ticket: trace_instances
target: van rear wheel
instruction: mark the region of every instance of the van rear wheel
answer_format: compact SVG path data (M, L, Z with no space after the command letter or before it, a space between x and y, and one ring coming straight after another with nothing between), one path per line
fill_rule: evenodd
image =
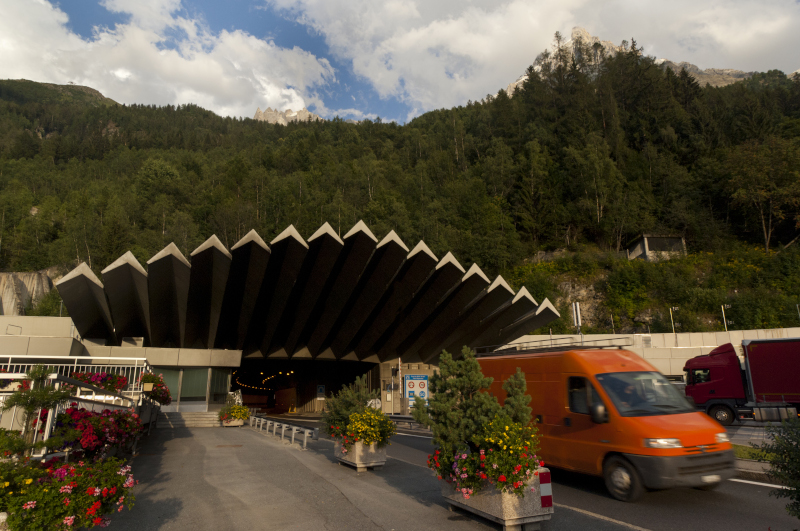
M734 413L729 407L722 405L712 406L709 411L708 415L724 426L728 426L732 424L735 419Z
M644 493L644 487L640 476L636 468L627 460L619 456L612 456L604 463L604 478L607 489L612 496L620 501L629 502L633 502L639 499Z

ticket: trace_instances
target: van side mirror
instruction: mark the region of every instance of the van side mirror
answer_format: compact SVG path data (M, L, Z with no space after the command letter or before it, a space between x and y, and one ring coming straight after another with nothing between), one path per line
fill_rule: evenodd
M609 421L607 410L603 404L599 403L592 405L590 409L591 419L596 424L608 423Z

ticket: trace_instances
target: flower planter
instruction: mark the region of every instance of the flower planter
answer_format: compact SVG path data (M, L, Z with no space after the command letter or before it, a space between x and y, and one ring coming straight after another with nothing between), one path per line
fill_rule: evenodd
M244 422L244 420L240 419L236 419L232 420L229 420L223 421L223 426L226 427L238 427L243 426Z
M443 482L442 493L448 503L451 511L458 507L504 526L504 531L531 531L540 529L540 522L549 520L553 513L552 491L550 485L550 473L548 468L539 468L536 476L526 484L526 495L521 498L514 494L504 493L498 490L492 485L487 484L479 491L466 499L461 492L454 490L451 484ZM532 486L534 491L529 491Z
M355 467L359 473L365 471L369 468L378 469L386 463L386 446L378 448L377 443L372 443L366 447L361 441L355 442L345 453L340 440L336 440L334 450L335 456L339 461L340 465L345 464Z

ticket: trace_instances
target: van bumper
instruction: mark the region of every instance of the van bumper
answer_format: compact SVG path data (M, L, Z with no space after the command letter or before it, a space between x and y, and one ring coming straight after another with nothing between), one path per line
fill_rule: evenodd
M625 457L631 461L640 473L645 487L653 489L663 489L677 487L694 487L707 485L728 479L736 475L734 450L725 450L716 452L685 456L649 456L626 454Z

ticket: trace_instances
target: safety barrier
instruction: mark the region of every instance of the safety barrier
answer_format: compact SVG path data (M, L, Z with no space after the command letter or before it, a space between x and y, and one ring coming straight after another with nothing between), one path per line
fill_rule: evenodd
M257 431L262 432L265 428L268 435L271 427L273 431L272 435L277 435L277 429L281 430L280 436L282 442L287 430L291 433L291 443L294 444L295 435L299 433L303 433L303 449L306 449L307 440L310 435L313 441L319 439L319 428L310 428L260 416L250 416L249 421L249 425Z

